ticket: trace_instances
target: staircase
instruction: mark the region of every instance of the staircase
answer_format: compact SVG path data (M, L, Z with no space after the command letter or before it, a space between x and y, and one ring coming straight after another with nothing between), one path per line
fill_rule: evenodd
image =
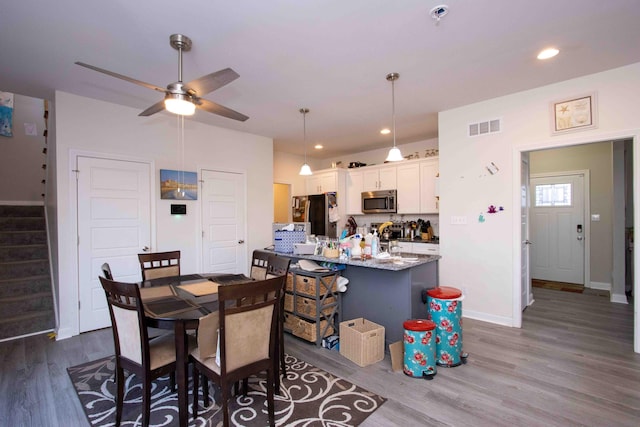
M0 206L0 341L22 336L49 332L56 328L54 302L52 290L46 227L43 206Z

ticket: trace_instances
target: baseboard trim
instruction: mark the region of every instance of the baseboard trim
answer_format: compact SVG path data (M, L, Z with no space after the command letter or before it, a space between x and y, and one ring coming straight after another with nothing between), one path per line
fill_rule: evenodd
M6 201L0 200L0 206L44 206L44 202L42 201Z
M491 315L486 313L467 310L463 308L462 312L462 316L471 319L483 321L500 325L504 326L513 327L513 319L506 317Z
M39 331L31 333L13 337L6 338L4 339L0 339L0 343L3 342L15 340L43 334L48 333L54 332L54 329L46 329L48 330Z
M627 298L625 294L615 294L615 293L611 295L610 300L613 303L628 304L628 302Z
M611 283L597 282L592 281L587 287L593 289L610 291L611 289Z

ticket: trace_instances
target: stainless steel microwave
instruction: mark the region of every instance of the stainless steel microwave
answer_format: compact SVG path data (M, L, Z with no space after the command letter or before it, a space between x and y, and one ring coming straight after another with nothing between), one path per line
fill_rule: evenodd
M397 213L397 199L396 194L397 190L386 190L380 191L362 192L361 204L363 213Z

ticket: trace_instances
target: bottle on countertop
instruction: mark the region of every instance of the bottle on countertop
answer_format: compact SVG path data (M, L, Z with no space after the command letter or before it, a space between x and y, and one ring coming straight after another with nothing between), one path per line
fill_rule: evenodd
M379 242L380 244L379 237L376 229L374 231L371 242L371 253L372 257L376 257L378 255L379 251Z

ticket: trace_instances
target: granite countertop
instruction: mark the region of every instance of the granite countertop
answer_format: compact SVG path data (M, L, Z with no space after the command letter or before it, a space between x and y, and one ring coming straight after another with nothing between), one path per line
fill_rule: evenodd
M296 258L312 260L318 262L325 262L371 268L384 270L399 271L439 260L441 257L438 255L429 255L406 253L401 253L400 257L414 260L416 261L403 261L402 259L393 261L389 260L383 261L374 259L362 260L358 258L347 259L333 258L327 258L322 256L314 255L280 254Z
M399 238L397 239L390 239L392 240L396 240L400 242L425 243L432 244L439 244L439 239L425 240L424 240L417 238L412 239L410 238Z

